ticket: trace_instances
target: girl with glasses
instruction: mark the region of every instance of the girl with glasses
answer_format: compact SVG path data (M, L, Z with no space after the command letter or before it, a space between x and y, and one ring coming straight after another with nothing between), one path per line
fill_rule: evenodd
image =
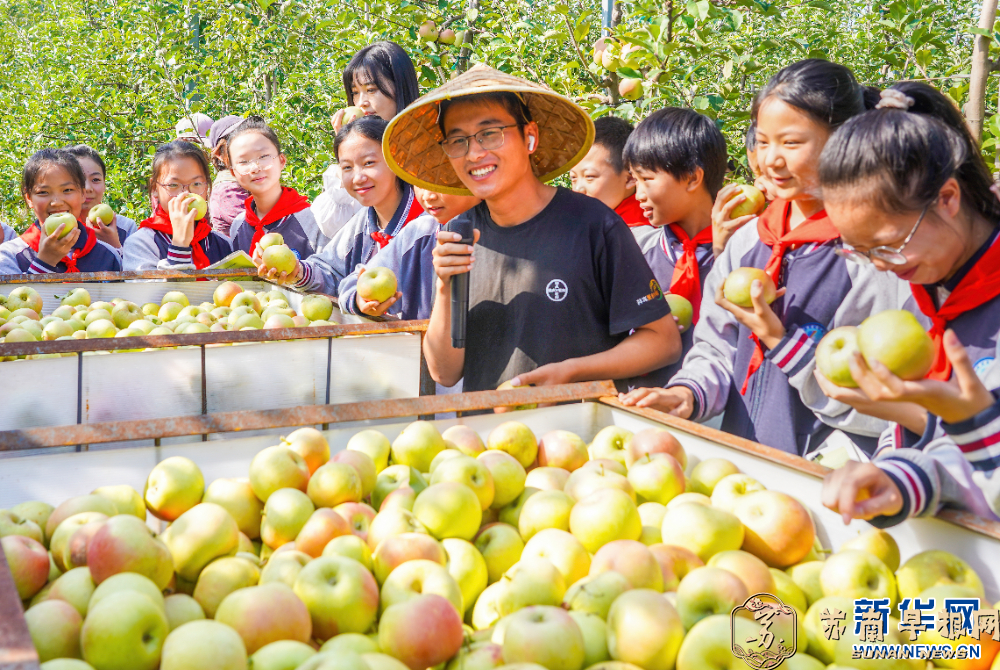
M193 205L196 195L207 201L210 195L210 168L207 156L199 145L182 141L173 141L157 148L153 159L149 190L153 202L157 203L153 215L140 223L138 231L128 237L123 247L125 270L184 269L201 269L219 261L232 252L229 240L212 229L207 213L199 219Z
M239 185L251 195L246 199L244 212L237 216L230 230L230 238L234 248L242 250L256 258L261 254L257 244L265 234L278 233L299 259L308 258L324 246L329 240L320 230L311 211L308 200L294 189L281 184L281 178L286 162L277 134L260 117L252 116L240 123L228 137L227 160Z
M928 320L937 355L927 379L903 382L880 364L869 368L858 355L850 367L859 389L842 389L819 378L828 395L848 404L912 405L925 412L926 420L916 431L896 425L882 436L880 456L871 463L851 463L830 475L824 486L823 503L845 517L867 519L879 527L895 525L910 517L935 514L942 504L951 503L991 519L1000 511L1000 477L995 476L1000 462L1000 410L995 389L1000 388L1000 371L995 362L1000 324L1000 204L992 191L992 178L958 108L938 91L923 83L905 82L884 91L879 108L845 124L830 140L821 158L820 177L828 213L843 239L843 256L906 280L922 315Z

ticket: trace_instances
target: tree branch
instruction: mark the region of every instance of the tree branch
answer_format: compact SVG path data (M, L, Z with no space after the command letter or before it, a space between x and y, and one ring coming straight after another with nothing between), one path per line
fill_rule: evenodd
M581 62L583 69L587 73L594 85L600 87L601 85L589 70L587 62L583 55L582 51L577 40L576 40L573 27L568 15L567 13L564 17L570 39L576 51L578 57Z

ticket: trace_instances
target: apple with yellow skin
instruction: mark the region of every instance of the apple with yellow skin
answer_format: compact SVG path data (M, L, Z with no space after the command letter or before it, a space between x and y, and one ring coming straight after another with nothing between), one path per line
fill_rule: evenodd
M744 640L755 637L761 627L752 621L739 616L732 622L728 613L709 616L698 622L685 636L680 648L676 664L676 670L743 670L748 667L744 659L736 657L732 651L733 640ZM823 670L826 666L821 663L801 665L794 664L791 659L787 659L780 664L781 670ZM799 649L804 645L800 638Z
M664 581L664 591L675 591L681 580L690 572L696 568L702 567L706 564L695 554L691 550L681 547L659 543L648 547L660 566Z
M313 560L303 567L296 580L294 590L297 596L304 602L310 613L313 624L313 635L316 639L324 641L342 632L366 632L375 621L378 610L379 590L374 577L357 561L337 556L325 556Z
M616 540L603 546L594 554L589 573L592 576L611 571L624 575L634 589L650 589L660 592L664 589L663 576L659 563L648 547L637 541L629 540Z
M444 441L452 443L453 447L449 444L449 448L454 448L460 451L466 455L474 458L485 451L486 447L478 433L473 429L466 425L458 424L450 427L441 433Z
M226 281L219 285L215 290L213 294L213 301L216 307L230 307L233 299L238 295L243 292L243 288L237 283L230 281Z
M710 498L704 494L688 491L677 496L666 505L666 509L670 509L679 505L689 503L694 503L709 506L712 504Z
M763 286L762 300L769 305L776 299L777 288L771 278L761 269L753 267L741 267L731 272L725 281L723 291L725 299L737 306L751 308L752 302L750 295L751 287L754 281L760 281Z
M491 508L497 510L504 508L518 498L525 489L526 473L525 468L512 456L504 451L496 450L487 450L476 458L485 465L489 471L494 483L494 497Z
M208 203L203 197L197 194L189 194L188 203L188 211L194 211L196 220L199 221L205 218L208 212Z
M774 584L774 591L771 592L784 602L783 603L793 606L797 609L799 618L802 619L808 608L809 603L804 593L786 572L775 568L769 568Z
M812 549L816 533L811 515L800 502L785 493L774 491L757 491L742 497L738 501L733 512L745 527L743 549L759 557L771 567L786 568L804 559Z
M315 507L312 501L308 496L297 489L291 488L284 488L276 491L270 496L265 504L261 524L261 538L264 543L273 549L277 549L283 545L294 541L315 511Z
M571 611L567 613L579 627L584 640L584 667L589 668L606 661L610 660L607 644L607 626L604 620L596 615L588 612Z
M633 464L644 456L662 453L670 455L678 461L683 469L687 467L687 457L684 448L673 434L666 430L655 428L648 428L634 434L625 447L625 466L631 468Z
M952 668L961 668L965 670L987 670L996 666L995 659L1000 648L1000 642L994 641L991 635L981 635L978 639L966 634L951 640L947 639L933 627L920 633L917 641L921 644L938 645L946 645L955 649L960 645L981 645L981 658L976 660L968 659L938 659L935 664L939 667ZM970 599L980 597L975 591L967 587L947 584L932 587L921 593L918 598L922 602L932 601L936 603L937 611L942 610L945 599ZM902 634L903 641L908 641L908 635Z
M357 280L357 292L359 297L367 302L383 303L395 295L397 291L397 278L390 268L381 267L363 268Z
M762 191L753 185L743 184L738 184L739 188L745 200L734 207L731 213L732 218L736 219L744 216L761 214L766 204L766 200Z
M482 527L472 542L484 558L488 569L488 580L491 585L500 580L507 570L520 560L525 545L517 529L507 524L501 523L495 523Z
M258 314L262 311L260 299L256 294L251 291L244 291L231 299L229 307L235 312L239 307L246 307Z
M353 653L357 654L372 653L378 653L377 634L370 636L357 633L342 633L324 643L320 649L320 653Z
M683 467L673 456L665 453L660 453L645 456L630 467L627 479L635 491L640 501L648 501L657 502L665 505L678 495L684 492L685 486L685 479Z
M487 441L487 449L503 451L514 457L522 467L527 468L533 464L538 454L538 444L532 431L522 423L514 421L502 423L492 430Z
M561 468L571 472L583 466L588 460L587 444L577 435L568 431L560 430L554 430L547 433L539 440L537 456L539 465Z
M894 374L904 380L915 380L924 378L930 369L935 355L934 345L929 335L911 312L904 310L887 310L866 318L857 329L857 344L869 368L876 362L882 363Z
M977 593L981 599L985 598L983 584L976 572L962 559L946 551L940 550L928 550L911 557L897 570L895 575L900 598L914 598L924 591L932 587L946 585L956 585L966 587Z
M202 501L218 504L227 510L237 523L239 530L249 538L256 539L260 536L260 527L264 504L256 497L248 480L240 479L216 479L206 489Z
M508 663L536 663L550 670L581 670L585 660L585 645L582 633L576 622L568 613L557 607L549 606L531 606L523 609L511 615L504 631L502 648L504 660Z
M743 525L735 515L715 508L694 503L688 503L668 510L663 519L661 531L664 544L679 546L691 550L704 562L721 551L740 549L743 544L744 536Z
M109 517L98 512L83 512L72 516L61 523L50 539L49 548L54 564L61 570L68 570L75 566L67 566L66 561L69 557L67 549L71 539L78 530L90 523L105 523Z
M368 532L367 543L370 548L377 548L381 542L391 536L406 533L413 532L429 534L425 525L416 517L414 513L400 508L392 508L379 513L372 521Z
M460 617L463 612L462 593L456 581L444 566L436 562L423 559L417 559L401 564L389 574L382 586L380 594L380 611L384 612L387 608L423 594L434 593L447 599Z
M525 483L526 487L535 488L541 491L563 491L566 483L571 473L567 470L560 468L542 466L544 467L537 467L528 472Z
M485 464L475 458L463 454L440 464L434 471L429 482L433 485L443 482L454 482L465 485L473 491L478 499L482 510L487 510L493 503L495 492L493 478Z
M218 607L214 619L233 628L240 636L251 654L269 644L282 640L289 640L305 643L311 639L312 625L309 610L290 588L283 583L275 582L236 590L227 595Z
M338 537L351 535L351 526L343 517L332 509L326 508L321 508L315 510L300 530L294 540L296 550L307 554L315 558L320 556L329 542Z
M548 605L557 606L561 604L567 588L562 574L551 561L543 558L522 558L504 574L502 581L506 587L497 602L499 615L504 616L533 605Z
M596 434L589 447L589 454L592 459L605 459L614 460L626 466L625 454L629 443L633 436L632 432L618 426L607 426Z
M397 464L408 465L422 473L429 472L430 463L439 452L446 448L444 440L434 424L423 421L417 421L408 425L392 444L391 451L392 461Z
M599 490L606 489L613 489L625 492L633 502L637 501L635 490L627 477L616 472L602 468L595 469L591 468L581 468L571 474L566 483L564 490L572 499L578 501Z
M275 269L280 273L285 273L290 276L294 273L298 265L298 258L294 252L287 245L282 244L270 246L263 250L261 256L264 266Z
M431 477L439 466L446 461L453 458L460 458L466 455L457 449L447 448L437 454L431 462L428 473Z
M467 541L456 538L449 538L440 542L446 552L446 569L458 585L462 596L462 614L471 613L476 600L488 585L488 570L485 560L473 544Z
M340 504L350 502L361 502L363 491L362 481L357 469L346 463L331 461L318 468L308 481L307 490L309 497L317 507L334 507Z
M92 607L85 618L81 631L81 648L84 660L94 667L106 670L153 670L164 667L161 661L161 650L168 635L168 624L162 606L157 604L143 593L127 590L112 594ZM195 625L200 622L191 622L187 626Z
M442 544L427 534L410 532L388 537L379 544L372 555L373 573L380 584L385 582L386 578L399 566L406 562L416 560L429 560L444 566L447 560L447 554Z
M867 551L881 560L894 573L900 566L900 552L899 547L892 535L881 529L871 529L841 544L841 549L854 549Z
M96 588L87 566L73 569L58 577L48 591L47 599L58 599L69 603L80 613L82 617L86 617L90 600Z
M427 480L414 468L407 465L393 465L386 468L377 475L375 486L371 494L371 500L374 508L381 510L384 501L393 491L403 488L410 488L416 493L423 491L427 486Z
M806 597L807 603L810 607L824 596L820 578L825 562L814 560L802 562L787 568L785 572L800 589Z
M507 584L502 580L489 585L483 592L474 604L471 615L471 621L473 629L481 632L481 639L491 640L494 626L500 621L501 617L499 610L499 599L506 592Z
M754 478L742 473L725 476L715 484L711 498L711 505L728 512L733 512L737 502L745 496L753 492L766 490L765 486Z
M299 551L290 550L277 553L271 556L262 568L259 585L275 582L281 582L292 588L303 566L312 560L311 556Z
M727 570L738 577L745 585L749 594L767 593L774 594L776 588L775 581L770 569L765 563L755 556L742 550L719 552L708 561L707 566L721 568Z
M4 537L12 535L19 535L32 538L40 543L45 543L45 536L43 531L39 524L14 512L13 510L0 510L0 537Z
M380 649L401 661L412 670L422 670L443 663L454 656L462 646L464 638L461 617L446 599L434 594L424 594L387 608L380 620L378 638Z
M199 576L193 594L194 598L202 608L208 618L216 618L216 613L223 600L235 591L257 585L259 581L260 571L258 567L246 559L238 557L224 557L215 560L204 568Z
M282 488L294 488L306 492L310 476L308 466L303 458L297 453L285 446L278 445L263 449L252 460L249 467L249 480L254 493L265 504L271 494Z
M345 108L343 117L342 118L342 127L347 125L356 119L364 117L365 113L362 108L355 106L351 106L346 108Z
M646 589L636 589L627 592L618 597L612 605L607 617L607 640L609 654L613 659L633 664L647 670L671 670L674 666L684 635L684 627L678 611L658 592Z
M166 545L154 535L144 521L130 515L122 514L108 519L93 536L87 547L86 561L95 584L99 584L115 574L126 572L138 573L151 579L161 590L166 588L173 576L174 567L172 557Z
M58 237L59 240L65 237L77 226L77 219L68 211L48 216L43 223L44 234L49 237L63 226L63 228Z
M205 618L204 611L194 598L188 594L175 593L165 597L164 602L164 607L168 622L169 630L173 630L181 625L190 621L201 620Z
M445 670L492 670L504 665L503 651L502 646L490 641L479 641L464 645L455 657L447 663Z
M820 582L824 595L844 597L849 599L868 598L889 598L891 604L897 601L897 589L893 574L882 561L867 552L848 549L836 553L825 562L820 574Z
M595 553L604 545L614 540L625 539L637 540L641 535L641 523L635 503L626 493L617 489L601 489L579 500L573 507L570 517L570 532L579 539L589 553Z
M430 486L419 494L414 502L413 513L427 529L431 535L438 539L454 537L471 540L477 535L482 519L482 510L480 500L472 489L462 484L444 481Z
M643 92L642 80L638 78L622 78L618 87L619 94L623 99L632 101L637 100L642 96Z
M328 542L322 553L323 556L340 556L356 560L370 571L374 570L373 561L373 554L366 542L356 535L348 535L335 538Z
M686 630L690 630L696 623L709 616L716 614L728 614L736 607L744 604L751 594L742 580L736 575L729 571L719 567L705 566L693 570L682 579L677 589L676 606Z
M202 569L215 558L232 555L237 551L239 539L239 530L235 521L223 507L211 503L200 503L177 518L159 537L169 549L173 558L175 570L178 576L190 582L195 582Z
M518 517L518 530L524 540L530 541L534 535L546 529L556 529L568 531L571 511L574 505L574 500L562 491L540 491L526 500Z
M203 476L197 465L189 459L177 456L168 458L156 465L147 477L144 493L144 497L148 510L158 518L169 521L174 521L182 514L201 502L205 485Z
M106 203L100 203L93 207L88 214L87 220L92 223L96 223L99 219L105 226L110 226L115 220L116 215L113 209Z
M387 468L391 449L391 442L380 432L373 429L367 429L354 434L347 443L346 449L359 451L368 455L375 463L377 475Z
M279 670L296 669L317 654L316 650L308 644L292 640L280 640L266 645L255 652L249 658L248 667L258 670Z
M54 659L81 659L80 636L83 620L79 613L70 604L60 600L47 600L30 607L24 614L24 619L41 663Z
M817 346L815 357L817 366L822 375L837 386L852 388L857 388L857 384L850 371L850 361L856 353L860 352L857 341L857 327L851 326L843 326L831 330L825 335Z
M561 529L550 528L539 532L529 539L521 553L521 559L540 558L545 559L552 563L563 576L565 584L573 585L582 579L586 578L591 568L591 558L581 542L570 533Z

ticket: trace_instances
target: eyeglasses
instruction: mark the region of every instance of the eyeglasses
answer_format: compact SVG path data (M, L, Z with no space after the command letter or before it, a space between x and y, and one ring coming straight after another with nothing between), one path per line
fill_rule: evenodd
M900 246L894 249L887 246L878 246L866 252L862 252L843 242L835 250L836 254L848 260L862 265L870 263L874 260L879 260L890 265L905 265L908 261L902 252L912 239L932 203L924 208L910 232Z
M187 192L198 193L205 191L208 185L207 182L198 180L188 184L183 184L174 182L167 184L157 182L159 186L165 189L169 194L174 195L186 190Z
M238 161L234 166L239 173L246 174L251 172L254 166L260 170L265 170L269 168L273 165L276 156L272 154L265 154L256 159Z
M453 136L439 142L447 156L454 158L464 157L470 151L470 139L474 138L484 150L493 150L501 148L504 144L505 136L504 129L516 127L520 124L511 124L503 126L486 128L472 135L464 136Z

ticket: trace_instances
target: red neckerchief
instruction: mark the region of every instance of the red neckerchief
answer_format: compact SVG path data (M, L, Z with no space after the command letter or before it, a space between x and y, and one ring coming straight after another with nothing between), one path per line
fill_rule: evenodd
M250 246L250 253L252 254L256 246L265 233L264 227L309 207L308 199L298 193L295 189L288 187L282 187L282 192L277 202L263 218L259 218L253 207L254 199L251 195L245 201L245 220L248 225L252 226L255 230Z
M210 262L200 242L208 237L212 232L212 228L206 217L196 222L194 233L191 244L193 265L198 269L202 269L208 266ZM162 207L158 205L152 217L145 219L139 224L139 228L148 228L162 233L170 237L174 234L169 215Z
M644 213L634 194L627 196L615 209L615 212L621 217L630 228L648 225L651 225Z
M691 303L693 310L693 324L698 323L701 298L700 270L696 252L699 245L707 244L711 245L713 241L713 229L710 225L698 232L693 238L689 238L687 233L679 224L673 223L667 226L682 244L683 252L676 261L669 289L669 293L682 296ZM662 242L666 252L667 239L664 235Z
M415 199L411 190L408 196L412 201L409 204L409 208L403 216L401 222L391 234L387 234L384 230L378 230L371 233L371 237L379 246L379 248L384 248L407 224L421 215L424 211L419 203ZM392 222L385 227L388 229L392 226Z
M945 353L943 345L943 336L949 321L982 305L1000 295L1000 243L994 241L990 248L984 253L946 299L940 309L935 308L934 302L924 286L911 283L911 291L920 309L932 322L932 327L929 333L935 345L935 358L927 379L949 380L953 368Z
M839 238L839 232L832 224L824 209L809 217L793 230L787 230L791 209L791 202L776 198L758 218L758 232L761 242L771 247L772 251L764 269L778 287L784 254L789 250L805 244L820 244ZM745 395L750 379L763 363L764 352L757 336L751 333L750 338L754 341L755 347L744 382L740 393Z
M87 237L83 247L74 249L71 254L63 258L62 261L66 266L66 273L78 273L78 261L89 253L96 246L97 240L96 236L93 231L78 221L79 226ZM37 255L42 234L40 224L36 221L34 225L30 226L20 237Z

